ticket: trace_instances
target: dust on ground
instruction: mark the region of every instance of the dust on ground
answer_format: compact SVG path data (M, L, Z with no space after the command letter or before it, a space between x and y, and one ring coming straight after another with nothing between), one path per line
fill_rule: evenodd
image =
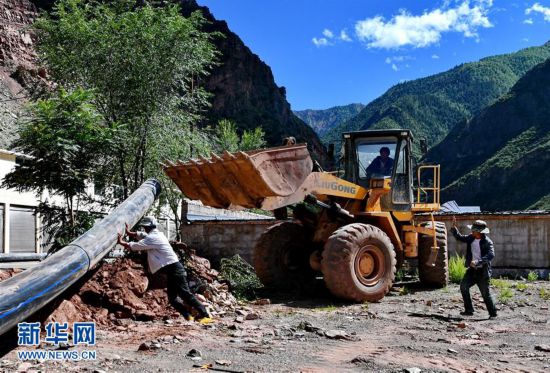
M341 304L322 291L297 295L271 295L271 300L237 305L233 311L220 314L215 325L206 326L172 317L162 320L140 321L123 317L110 324L98 327L97 360L74 362L19 362L15 354L22 346L0 358L0 369L7 371L72 371L111 372L205 371L200 366L210 366L210 370L221 369L234 372L255 371L284 371L322 372L326 371L431 372L550 372L550 283L546 281L535 282L504 280L493 283L492 291L498 302L499 314L497 319L489 319L478 291L471 288L476 312L473 317L461 317L462 301L457 284L441 290L422 290L416 282L399 283L380 303L360 304Z

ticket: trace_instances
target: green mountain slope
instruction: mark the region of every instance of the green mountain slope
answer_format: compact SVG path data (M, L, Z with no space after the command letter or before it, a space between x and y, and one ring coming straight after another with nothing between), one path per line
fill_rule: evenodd
M479 205L485 210L502 210L535 208L550 209L550 121L550 58L543 63L535 67L519 80L509 92L492 105L486 108L473 118L456 126L444 140L427 154L426 159L442 163L442 182L445 187L442 192L442 200L456 199L460 204L471 205Z
M298 111L294 111L294 114L312 127L319 136L323 136L330 130L336 126L350 119L359 113L365 106L365 104L356 103L343 106L337 106L322 110L309 109Z
M429 146L433 146L443 139L456 124L471 117L505 93L530 69L550 57L550 42L542 46L524 49L514 53L485 58L479 61L460 65L443 73L399 84L389 89L385 94L368 104L358 115L328 132L323 139L325 143L339 141L342 132L362 129L407 128L411 129L416 138L425 137Z

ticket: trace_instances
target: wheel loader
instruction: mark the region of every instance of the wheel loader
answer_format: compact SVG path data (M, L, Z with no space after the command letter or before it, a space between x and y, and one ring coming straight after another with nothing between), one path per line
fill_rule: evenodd
M370 130L344 133L340 169L334 172L314 171L314 164L305 144L292 145L247 152L228 153L173 163L168 161L163 166L165 172L188 198L202 200L205 205L222 208L257 208L274 211L274 215L280 220L265 231L257 241L253 254L253 264L260 279L266 287L282 289L301 288L321 277L329 291L339 298L360 302L381 300L391 288L397 271L407 259L418 263L420 281L428 286L443 287L448 283L447 235L444 223L434 220L433 212L439 209L440 165L421 165L416 168L416 179L413 175L412 146L413 137L409 130ZM390 166L383 172L370 165L380 161L381 151L389 152Z

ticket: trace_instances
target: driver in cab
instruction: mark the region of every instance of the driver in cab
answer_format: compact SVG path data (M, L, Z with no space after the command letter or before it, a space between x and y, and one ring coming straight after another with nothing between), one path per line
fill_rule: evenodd
M376 157L366 169L367 175L376 175L391 176L394 160L390 156L390 149L387 147L381 147L380 150L380 155Z

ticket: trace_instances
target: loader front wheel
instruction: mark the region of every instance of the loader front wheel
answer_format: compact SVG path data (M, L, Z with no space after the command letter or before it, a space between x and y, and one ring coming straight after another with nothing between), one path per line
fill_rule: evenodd
M360 302L369 301L373 302L382 299L390 290L395 277L396 267L396 258L394 248L387 234L375 226L359 223L355 223L341 227L330 236L324 247L321 266L326 286L332 294L340 298Z
M314 273L309 264L312 249L307 230L300 224L286 221L274 225L269 228L262 234L257 242L253 252L253 265L260 280L266 287L280 290L292 290L302 288L314 279Z
M448 265L447 231L444 222L435 222L436 234L436 243L439 248L435 262L435 266L431 266L426 262L428 261L433 244L433 237L426 235L419 236L418 251L418 260L419 278L422 285L437 288L442 288L448 285L449 278ZM432 222L427 222L424 227L431 228L432 226Z

